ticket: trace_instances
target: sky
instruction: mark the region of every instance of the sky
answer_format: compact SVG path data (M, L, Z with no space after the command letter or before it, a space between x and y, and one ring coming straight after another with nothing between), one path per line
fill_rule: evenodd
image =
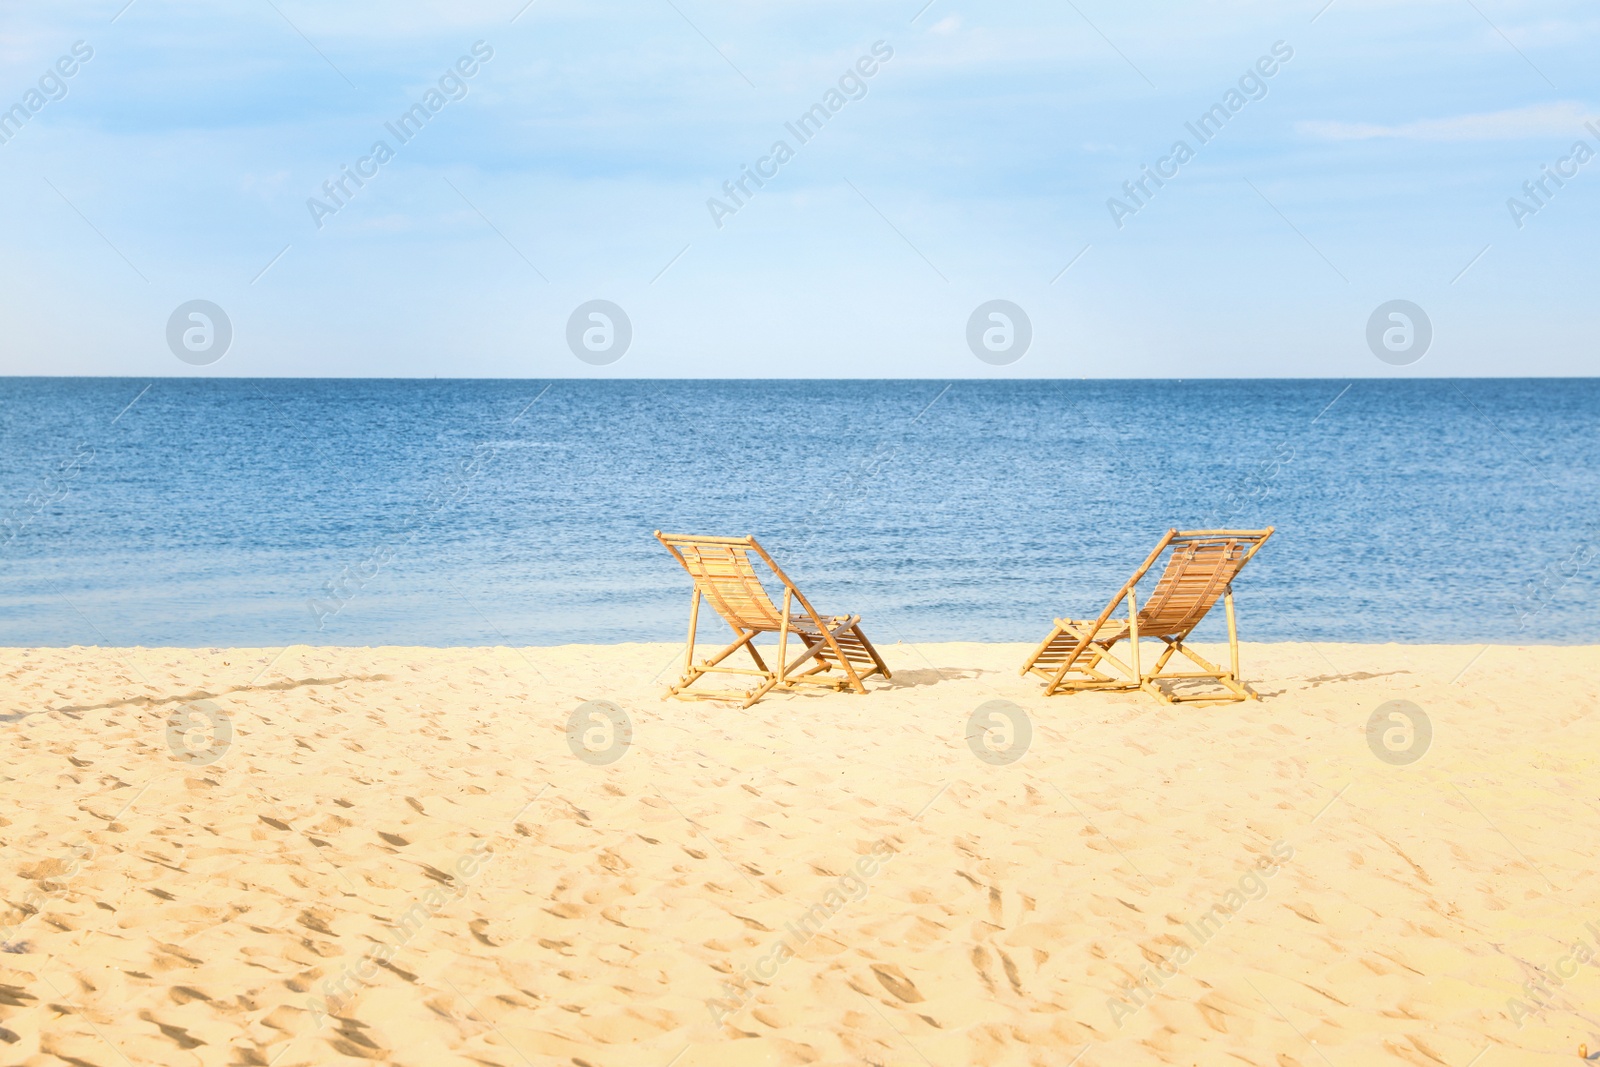
M1330 377L1592 375L1596 365L1600 117L1600 9L1571 0L1216 0L1198 3L708 0L346 2L129 0L0 3L0 317L0 374L267 377Z

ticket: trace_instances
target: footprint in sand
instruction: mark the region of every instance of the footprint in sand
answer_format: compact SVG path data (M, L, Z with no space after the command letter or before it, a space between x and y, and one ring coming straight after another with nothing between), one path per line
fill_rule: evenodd
M912 981L904 975L898 967L891 964L874 964L870 968L882 986L899 1000L908 1003L919 1003L925 999L920 993Z

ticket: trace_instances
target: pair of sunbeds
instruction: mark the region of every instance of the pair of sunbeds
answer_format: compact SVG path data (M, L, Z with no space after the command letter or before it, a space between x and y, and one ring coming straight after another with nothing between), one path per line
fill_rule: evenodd
M1050 634L1023 663L1020 672L1044 678L1046 695L1094 690L1145 691L1163 703L1221 704L1259 698L1240 678L1232 580L1275 531L1270 527L1262 530L1169 531L1093 620L1057 619ZM891 672L861 629L859 615L820 615L754 537L735 538L662 534L654 534L694 580L683 677L668 690L673 697L737 700L747 709L773 690L812 686L866 693L865 680L877 674L888 680ZM1225 603L1230 659L1228 670L1213 664L1184 642L1221 597ZM710 657L694 658L702 598L735 630L735 640ZM760 681L750 690L690 689L712 673L752 676ZM1138 583L1166 552L1166 566L1142 608L1138 602ZM757 557L783 587L782 608L773 603L754 568ZM775 665L769 666L754 642L759 635L778 634ZM1157 639L1165 644L1147 671L1141 658L1140 639ZM1177 653L1201 670L1184 672L1164 670ZM742 649L754 662L755 668L724 665ZM1126 639L1128 663L1111 652L1114 646ZM796 641L802 648L792 660L788 651ZM1196 693L1188 685L1216 683Z

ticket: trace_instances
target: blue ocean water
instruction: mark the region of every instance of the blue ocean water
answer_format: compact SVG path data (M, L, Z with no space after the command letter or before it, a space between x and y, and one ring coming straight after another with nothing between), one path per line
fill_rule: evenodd
M690 584L650 531L756 534L824 613L858 612L874 640L1038 640L1057 614L1092 615L1167 528L1276 526L1279 531L1236 584L1245 640L1600 642L1595 554L1600 548L1600 380L801 381L157 380L0 378L0 645L461 645L682 640Z

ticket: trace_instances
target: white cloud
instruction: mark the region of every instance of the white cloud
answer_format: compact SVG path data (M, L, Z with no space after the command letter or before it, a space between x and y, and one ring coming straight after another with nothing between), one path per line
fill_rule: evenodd
M954 34L961 27L961 18L956 15L950 15L930 26L928 32L936 35L947 36Z
M1592 113L1584 105L1568 101L1484 113L1423 120L1395 125L1325 121L1303 121L1296 124L1297 132L1320 139L1339 141L1394 139L1442 142L1499 141L1578 134Z

